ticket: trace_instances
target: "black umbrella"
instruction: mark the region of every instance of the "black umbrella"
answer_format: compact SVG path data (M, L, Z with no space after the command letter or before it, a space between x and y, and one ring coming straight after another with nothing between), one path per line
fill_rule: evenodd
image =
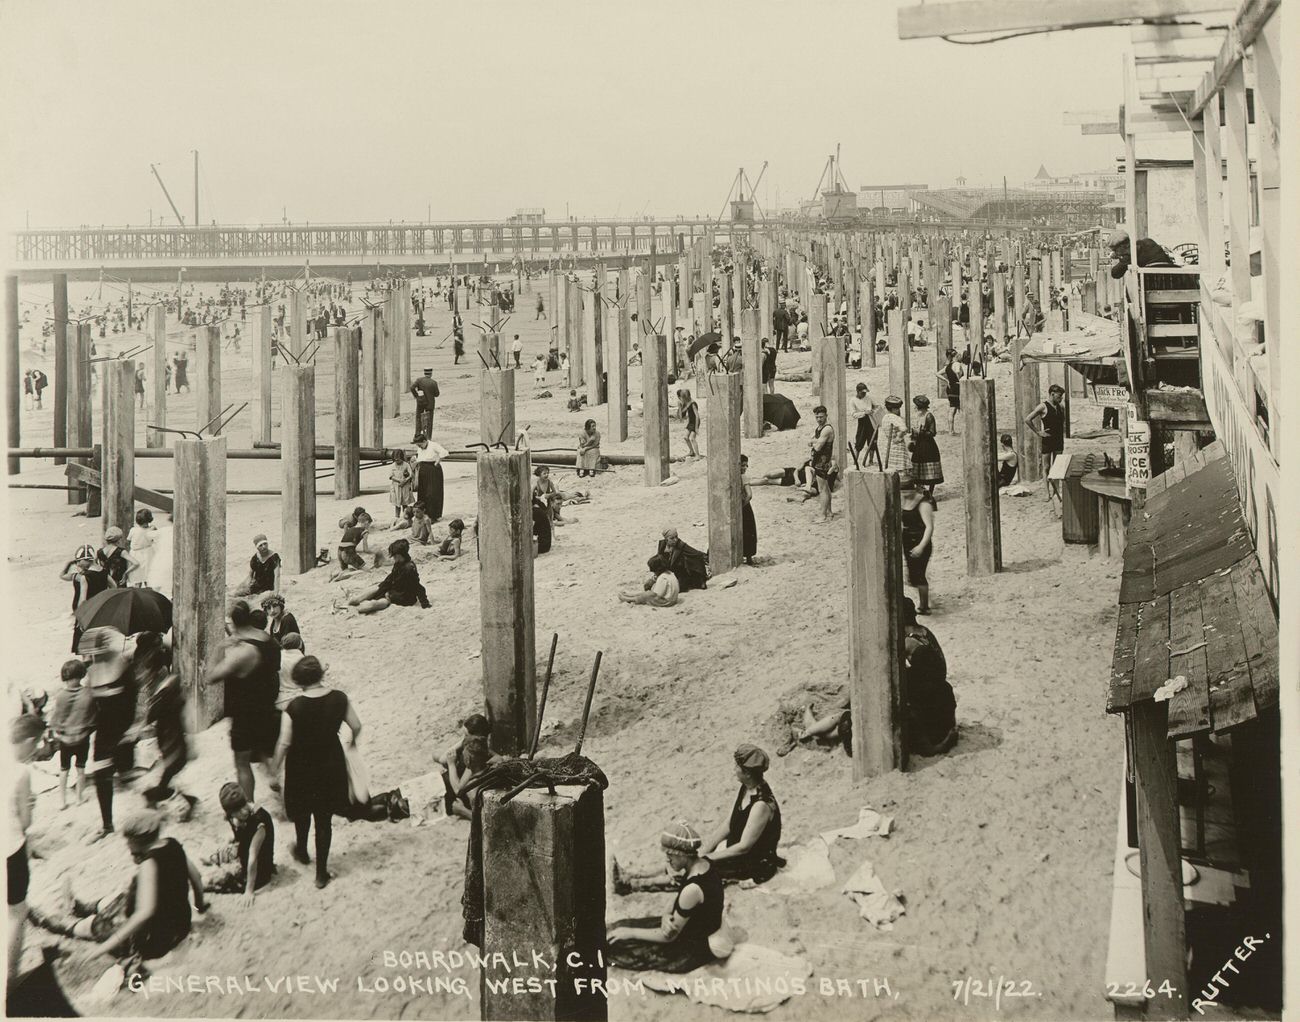
M167 633L172 627L172 603L166 597L152 589L135 587L105 590L80 605L75 612L76 623L84 631L94 627L111 627L126 635L147 632Z
M688 351L688 358L694 359L698 353L708 347L710 344L722 342L722 337L719 332L714 331L703 334L690 344Z
M795 429L800 421L800 415L792 400L780 394L763 394L763 418L765 422L769 422L779 430Z

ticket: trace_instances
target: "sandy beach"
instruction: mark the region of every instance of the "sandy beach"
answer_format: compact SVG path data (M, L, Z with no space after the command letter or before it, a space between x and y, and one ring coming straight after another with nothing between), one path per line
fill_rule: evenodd
M726 919L747 941L808 961L809 987L771 1012L772 1019L968 1016L952 985L967 978L1029 981L1035 996L1003 1003L1002 1011L1042 1019L1107 1015L1103 974L1122 733L1103 713L1118 565L1062 541L1059 522L1041 492L1002 500L1005 571L988 579L965 578L960 438L939 435L947 481L939 487L930 625L946 652L962 738L952 753L856 786L842 750L798 748L774 763L768 779L781 803L788 845L853 822L864 805L895 818L891 837L836 841L829 850L836 883L797 894L728 889ZM665 610L619 604L617 590L638 587L661 529L674 525L689 544L707 547L704 461L672 466L679 484L647 490L636 467L589 479L592 503L572 508L551 552L536 560L536 642L543 662L552 631L560 636L542 743L544 755L571 748L591 660L600 649L604 660L584 751L607 772L606 846L622 863L655 864L657 833L674 820L715 827L735 796L730 750L747 740L774 753L807 703L827 704L846 679L846 534L843 516L814 528L814 506L789 503L786 488L755 489L760 563ZM459 968L465 993L372 993L373 977L406 974L384 966L384 951L462 949L460 899L467 823L336 824L332 886L320 893L288 854L291 830L274 795L265 802L277 817L278 879L245 911L219 895L189 942L156 968L155 975L338 977L337 995L265 990L202 995L122 992L95 1010L108 1015L478 1018L477 969ZM480 708L478 576L472 550L458 562L419 561L433 610L395 609L369 619L330 613L340 589L322 568L287 580L283 590L311 651L329 665L328 681L348 692L364 724L362 746L377 790L427 773L465 715ZM9 490L12 680L55 690L70 631L69 590L56 576L78 543L99 541L105 522L75 516L60 492ZM93 800L62 813L49 790L36 805L34 879L42 887L71 876L79 897L107 892L129 859L120 840L87 845L99 822ZM477 365L452 366L448 311L429 301L430 337L412 339L412 370L432 367L441 388L433 436L452 451L478 439ZM572 447L585 415L565 412L566 385L552 372L549 399L536 396L529 361L545 345L550 322L533 320L534 293L525 292L502 336L522 335L525 367L517 386L517 423L531 426L533 448ZM226 838L215 790L232 775L224 721L200 736L182 784L202 799L196 818L169 830L196 857ZM279 499L233 496L228 503L228 581L243 577L255 532L279 542ZM803 462L812 426L808 383L777 383L804 416L798 429L743 442L755 475ZM839 887L865 859L907 908L890 933L873 928ZM645 992L610 998L611 1019L715 1017L684 997ZM445 520L475 515L473 465L448 465ZM223 399L242 402L249 393L250 320L241 353L224 352ZM343 503L318 495L318 546L334 546L334 521L355 502L388 517L386 495ZM278 485L279 462L230 463L230 488ZM609 896L608 919L664 911L665 895ZM50 443L51 391L44 411L24 411L23 446ZM631 371L630 439L605 453L642 452L638 369ZM999 428L1013 428L1008 364L995 365ZM385 420L386 446L410 441L414 402L406 395L400 420ZM141 459L136 468L140 485L170 487L171 462ZM848 387L864 378L878 401L888 392L884 357L877 369L848 372ZM17 482L60 482L62 469L28 460ZM188 424L194 399L169 394L168 423ZM333 395L329 346L318 363L317 395ZM1076 403L1075 431L1096 428L1101 409ZM247 412L228 429L232 447L250 447ZM331 409L318 407L317 441L332 442ZM806 370L808 354L781 354L781 374ZM858 980L887 980L888 991L863 998ZM362 484L387 489L386 469L369 469ZM673 455L683 455L682 423L673 420ZM912 359L923 375L934 351L923 347ZM39 363L24 332L23 369ZM851 997L819 981L849 979ZM558 486L574 489L573 472L559 472ZM604 406L589 413L605 433ZM48 762L36 776L53 782Z

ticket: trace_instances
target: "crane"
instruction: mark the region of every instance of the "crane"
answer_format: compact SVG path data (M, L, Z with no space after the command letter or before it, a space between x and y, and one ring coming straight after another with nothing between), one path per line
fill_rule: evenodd
M184 220L169 193L164 182L158 172L155 165L151 163L150 168L158 182L172 210L181 226L185 226Z

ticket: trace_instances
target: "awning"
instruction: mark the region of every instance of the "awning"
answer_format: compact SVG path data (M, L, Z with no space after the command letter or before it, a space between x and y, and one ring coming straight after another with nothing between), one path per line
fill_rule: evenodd
M1123 365L1120 324L1101 317L1073 312L1071 316L1076 328L1066 331L1049 331L1034 335L1021 350L1021 362L1029 361L1081 364L1110 365Z
M1150 483L1144 509L1134 512L1128 531L1107 711L1115 714L1151 697L1172 678L1185 677L1186 685L1169 700L1168 737L1180 738L1208 731L1220 732L1253 719L1278 704L1278 623L1242 513L1232 469L1221 443L1217 442Z

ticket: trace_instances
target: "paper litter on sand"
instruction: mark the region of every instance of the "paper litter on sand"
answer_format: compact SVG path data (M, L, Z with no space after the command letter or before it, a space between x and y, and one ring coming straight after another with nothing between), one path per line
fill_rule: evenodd
M781 852L787 860L787 865L771 880L761 885L756 885L755 889L766 894L779 895L803 893L821 889L835 882L835 874L829 859L828 843L821 837L814 837L804 844L793 845Z
M865 861L845 884L842 891L858 904L861 917L867 920L880 931L889 931L893 929L893 922L906 912L898 893L888 891L881 880L875 873L871 861Z
M692 1001L741 1013L767 1013L788 1000L792 994L790 981L810 978L813 969L807 959L786 956L760 945L741 943L726 960L703 966L683 975L651 971L640 973L639 977L647 988L662 993L681 993ZM762 986L747 981L762 980Z
M889 837L893 826L893 817L882 815L865 806L860 808L858 820L855 824L823 832L820 837L827 844L833 844L838 837L858 839L874 836Z
M432 825L447 820L444 803L445 789L440 771L435 770L403 782L399 785L402 796L408 800L411 816L411 826Z

